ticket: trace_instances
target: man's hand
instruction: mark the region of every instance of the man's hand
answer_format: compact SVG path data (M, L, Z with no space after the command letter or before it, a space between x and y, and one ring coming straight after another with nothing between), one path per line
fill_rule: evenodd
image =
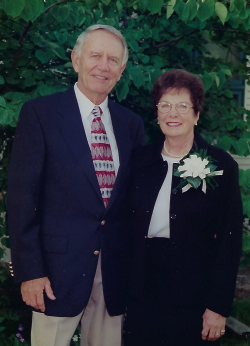
M203 315L203 322L202 339L205 340L214 341L221 337L225 332L225 326L226 318L208 309L206 309L204 314Z
M38 310L45 311L44 295L43 291L44 289L49 299L53 300L57 299L56 298L53 293L50 282L47 276L42 278L40 278L28 281L22 282L21 287L21 291L23 300L26 304L31 306Z

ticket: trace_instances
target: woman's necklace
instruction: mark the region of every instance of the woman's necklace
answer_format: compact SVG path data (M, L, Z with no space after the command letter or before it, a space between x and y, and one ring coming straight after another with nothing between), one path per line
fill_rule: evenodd
M175 155L170 153L167 149L165 144L165 140L164 142L164 149L168 155L169 155L175 158L181 158L187 155L188 153L189 152L182 154L184 155Z

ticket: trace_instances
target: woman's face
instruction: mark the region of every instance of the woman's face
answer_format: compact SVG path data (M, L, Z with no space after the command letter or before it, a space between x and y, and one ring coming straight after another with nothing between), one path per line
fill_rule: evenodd
M165 137L174 137L182 139L187 139L193 137L194 126L197 122L199 118L199 113L196 115L194 112L193 108L190 108L188 112L184 114L181 114L176 110L175 105L180 102L184 102L192 106L193 106L191 101L189 92L184 89L179 90L175 89L170 89L160 98L159 102L169 102L172 106L171 110L167 113L162 113L158 108L158 120L161 130L165 135Z

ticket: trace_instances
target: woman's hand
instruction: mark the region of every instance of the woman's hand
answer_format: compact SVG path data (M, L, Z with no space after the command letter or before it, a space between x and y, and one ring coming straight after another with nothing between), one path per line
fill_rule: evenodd
M225 332L225 326L226 318L208 309L206 309L203 315L203 322L202 339L205 340L214 341L221 337Z

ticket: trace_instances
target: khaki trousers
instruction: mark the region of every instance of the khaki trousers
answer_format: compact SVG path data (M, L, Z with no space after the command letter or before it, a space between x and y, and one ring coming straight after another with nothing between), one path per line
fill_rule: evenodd
M74 317L61 317L47 316L42 313L33 312L31 335L31 346L69 346L73 335L80 321L81 321L81 346L121 346L122 327L123 315L117 316L110 316L107 311L104 300L103 294L101 270L101 259L99 254L99 258L90 298L86 307L80 314Z

